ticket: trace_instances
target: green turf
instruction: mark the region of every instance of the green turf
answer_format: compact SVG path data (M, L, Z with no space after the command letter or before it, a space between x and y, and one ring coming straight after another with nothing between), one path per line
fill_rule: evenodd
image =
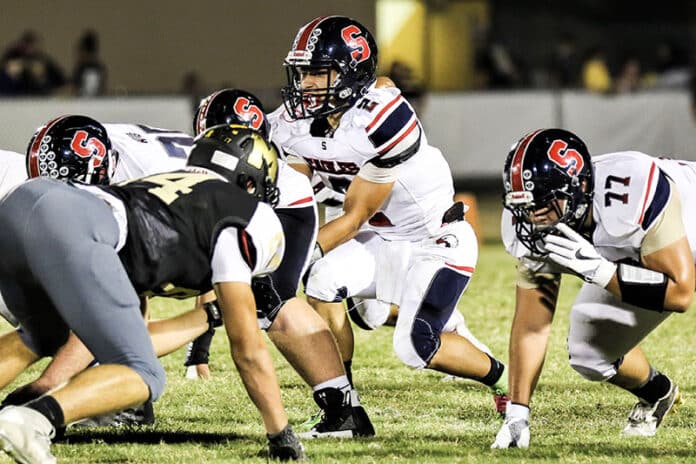
M391 350L391 327L369 332L356 330L355 380L378 434L372 439L307 441L305 445L312 462L361 463L381 462L440 463L557 462L579 463L696 462L694 443L696 416L693 334L696 326L696 311L674 316L647 338L644 347L655 366L672 376L679 383L686 401L678 413L667 418L655 438L625 440L618 434L635 399L612 386L587 382L568 367L565 340L569 305L580 283L577 279L565 278L544 372L533 403L532 444L529 450L489 450L500 423L494 414L492 397L486 389L469 382L446 382L439 373L411 370L401 365ZM52 449L62 463L166 463L265 462L257 454L266 444L260 418L246 395L230 359L224 332L219 331L214 340L211 364L213 380L203 382L183 379L182 350L163 360L169 376L167 392L155 406L158 424L135 432L113 428L68 432L68 443L56 443ZM507 360L507 340L514 302L514 264L500 246L490 242L482 248L477 271L460 305L471 330L499 356ZM299 424L317 411L308 388L273 349L287 411L293 424ZM173 315L187 306L160 299L154 303L154 316Z

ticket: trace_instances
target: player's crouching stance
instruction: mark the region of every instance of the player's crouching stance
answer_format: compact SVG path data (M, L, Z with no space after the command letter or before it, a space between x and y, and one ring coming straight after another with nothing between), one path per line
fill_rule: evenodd
M279 201L274 209L281 224L286 240L286 245L282 263L273 273L252 280L252 287L257 305L259 324L283 355L313 391L314 400L323 411L324 422L331 425L331 436L345 438L374 436L375 430L364 408L351 402L351 398L358 396L348 379L334 338L326 323L309 305L305 299L296 297L300 279L307 268L317 236L318 215L311 185L305 176L279 159L278 181ZM270 136L270 128L260 101L250 93L239 89L221 89L202 100L194 118L194 130L197 134L225 121L256 128L262 133ZM203 344L198 338L193 345L200 348Z
M289 84L282 90L284 106L269 115L273 128L273 140L284 149L292 166L308 176L319 175L326 185L345 194L344 214L326 223L320 228L314 255L315 262L308 272L305 291L315 309L326 319L337 339L349 372L353 345L352 330L341 301L349 296L379 301L387 307L397 305L399 313L393 339L394 352L406 366L420 369L427 368L476 380L494 389L504 389L504 365L475 346L454 331L453 317L458 300L467 287L478 257L478 246L473 230L464 217L464 204L453 202L454 188L450 169L442 153L429 145L414 111L396 88L377 88L376 83L377 47L371 33L357 21L343 16L317 17L299 29L285 62ZM320 420L310 434L316 437L331 435L333 424Z
M544 129L527 134L514 145L507 157L503 176L505 193L502 226L503 239L508 252L519 259L515 314L510 339L510 405L492 448L528 447L530 442L529 403L543 366L549 331L555 309L561 273L575 274L585 281L571 309L568 342L570 365L582 376L591 381L607 381L635 395L639 400L630 412L623 432L624 436L652 436L668 412L680 402L679 389L672 380L652 367L637 344L673 312L685 312L692 301L694 290L694 257L692 244L696 244L696 229L688 214L695 209L696 194L691 187L696 181L696 172L693 163L654 158L636 151L619 152L591 158L585 145L575 134L559 129Z
M157 360L139 308L138 294L147 291L166 296L214 289L221 308L233 358L251 399L260 411L268 435L270 456L286 459L303 457L302 447L289 425L281 400L277 378L257 324L255 303L250 284L252 276L273 272L282 258L284 243L281 225L270 207L262 202L276 202L277 152L256 131L234 126L217 126L198 137L186 169L139 179L117 186L89 186L42 179L32 180L18 187L0 205L0 288L10 311L22 325L22 346L18 353L3 353L3 361L16 374L42 356L51 355L65 342L71 329L85 343L100 364L77 375L62 387L23 406L4 408L0 413L0 440L4 449L19 462L37 463L56 462L49 449L54 428L84 418L111 412L158 398L164 389L165 373ZM86 139L81 145L92 148L97 141ZM3 372L3 386L13 379Z

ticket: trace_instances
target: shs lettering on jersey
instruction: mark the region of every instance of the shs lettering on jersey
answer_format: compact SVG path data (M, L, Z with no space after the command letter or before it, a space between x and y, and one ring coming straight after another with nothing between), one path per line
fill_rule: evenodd
M377 88L372 86L364 96L341 116L340 124L335 130L323 133L317 130L320 120L292 119L281 106L268 117L273 129L273 139L290 157L289 162L302 162L314 170L319 182L333 191L343 193L356 175L375 182L395 181L394 187L374 219L363 226L367 229L373 230L388 240L418 240L431 235L440 228L443 214L452 204L454 193L451 171L440 150L429 145L414 111L397 88Z
M211 260L219 234L227 227L236 227L241 255L252 271L263 265L253 239L246 229L253 220L260 203L235 185L224 182L210 175L183 171L177 171L134 180L114 186L102 187L105 191L121 200L126 207L128 232L125 245L118 254L137 292L164 296L184 298L211 290L212 267Z

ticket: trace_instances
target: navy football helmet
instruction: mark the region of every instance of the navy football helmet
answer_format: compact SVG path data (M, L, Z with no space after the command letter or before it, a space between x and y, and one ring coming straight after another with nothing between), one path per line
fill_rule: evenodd
M28 144L26 160L27 174L29 178L46 177L62 180L75 180L89 184L108 184L116 166L116 156L112 151L112 146L106 130L99 122L87 116L73 115L66 115L49 121L46 125L39 127Z
M347 109L366 93L368 88L376 80L377 52L377 45L371 33L362 25L353 19L342 16L317 17L300 29L284 62L287 74L288 85L282 89L282 97L289 115L296 119L300 119L324 116ZM302 89L302 78L308 74L326 75L326 83L323 88Z
M207 129L196 137L187 162L187 166L196 166L206 168L219 174L232 183L237 185L259 200L270 204L275 208L279 199L279 191L276 185L279 167L278 162L279 155L274 144L268 142L261 133L245 126L234 125L218 125Z
M562 222L579 232L591 210L594 186L593 167L590 154L584 142L573 133L560 129L539 129L526 135L513 145L506 159L503 174L504 193L503 204L514 216L516 234L521 243L533 252L540 254L546 253L539 242L554 229L552 224L541 227L531 223L529 217L532 212L546 206L554 208L559 218L556 224ZM559 203L553 200L567 200Z
M196 136L210 127L223 124L239 124L260 131L266 139L270 139L270 127L263 106L258 98L249 92L243 90L226 88L215 92L201 100L193 120L193 131Z

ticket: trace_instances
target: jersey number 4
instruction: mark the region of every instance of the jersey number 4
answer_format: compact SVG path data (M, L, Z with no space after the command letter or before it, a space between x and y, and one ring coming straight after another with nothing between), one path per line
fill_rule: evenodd
M185 195L191 192L193 186L204 181L214 179L214 177L206 174L179 172L171 172L151 176L141 179L135 179L118 185L125 185L134 182L145 182L157 185L147 190L148 192L156 196L166 204L169 205L176 201L180 196Z

